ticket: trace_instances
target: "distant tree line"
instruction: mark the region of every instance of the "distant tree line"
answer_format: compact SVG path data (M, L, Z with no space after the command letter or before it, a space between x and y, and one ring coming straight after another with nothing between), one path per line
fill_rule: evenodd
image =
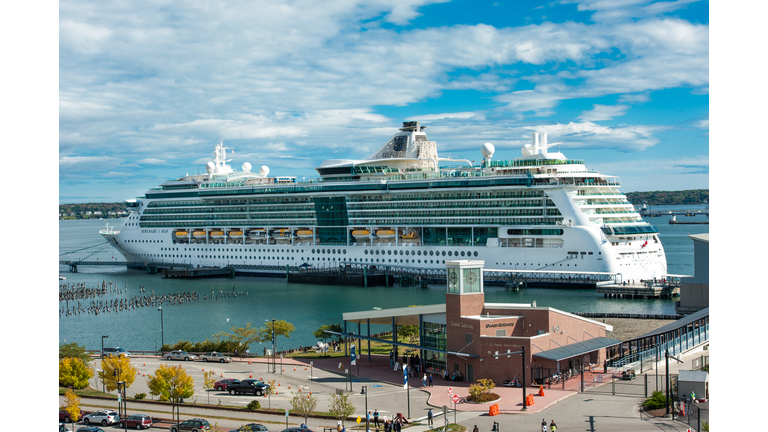
M696 190L674 191L631 192L626 193L627 198L633 205L640 206L645 202L649 205L689 205L700 204L704 202L709 202L709 193L708 189L698 189Z
M59 213L62 214L64 219L112 218L119 217L124 217L119 213L127 210L126 204L123 202L118 202L114 203L91 203L69 204L59 204L60 209ZM97 212L101 212L101 214L94 214ZM111 215L110 212L116 213ZM74 212L74 216L70 215ZM91 212L90 215L86 213Z

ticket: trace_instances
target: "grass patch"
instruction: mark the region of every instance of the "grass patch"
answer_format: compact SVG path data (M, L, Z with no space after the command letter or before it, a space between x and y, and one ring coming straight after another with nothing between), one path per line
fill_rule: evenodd
M445 428L442 426L433 428L433 431L456 432L464 432L468 429L465 427L457 424L451 423L449 423Z
M317 359L330 358L340 358L345 357L343 349L338 353L329 352L326 354L321 354L313 352L288 354L287 357L292 358ZM389 355L392 345L385 343L371 341L371 346L370 353L372 354ZM358 351L360 356L367 355L368 353L368 346L367 341L363 341ZM380 337L383 340L392 340L392 335Z

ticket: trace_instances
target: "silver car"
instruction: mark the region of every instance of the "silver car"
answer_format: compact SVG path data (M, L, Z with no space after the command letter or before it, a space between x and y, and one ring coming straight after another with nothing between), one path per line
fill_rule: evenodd
M84 424L88 425L91 424L100 424L104 426L115 424L119 421L119 417L116 411L110 410L101 410L85 415L82 420Z
M228 363L232 361L231 357L228 357L220 353L216 352L209 353L203 354L197 359L206 362L210 361L215 362Z
M190 354L185 351L180 350L176 350L168 353L164 356L169 360L180 360L189 361L194 360L198 357L196 355Z

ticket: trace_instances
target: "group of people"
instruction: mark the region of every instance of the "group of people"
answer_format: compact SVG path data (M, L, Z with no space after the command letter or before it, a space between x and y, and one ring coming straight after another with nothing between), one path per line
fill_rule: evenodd
M543 432L555 432L557 428L556 424L555 424L554 420L552 420L548 428L545 419L542 419L542 425L541 423L542 431Z
M378 410L374 410L373 414L369 411L367 414L368 428L368 432L373 428L378 432L382 427L384 432L401 432L403 423L407 423L407 420L398 414L391 420L386 417L388 416L380 416ZM337 432L347 432L341 421L337 421ZM431 421L431 409L430 411L430 423Z

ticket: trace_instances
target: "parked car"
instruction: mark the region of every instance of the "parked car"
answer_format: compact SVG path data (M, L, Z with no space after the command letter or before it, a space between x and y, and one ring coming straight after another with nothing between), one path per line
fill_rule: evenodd
M77 432L104 432L101 428L95 427L82 427L77 429Z
M170 432L180 432L189 431L194 432L211 431L211 426L205 419L192 419L181 422L178 426L174 424L170 428Z
M67 411L60 410L59 415L59 421L65 423L69 423L71 422L70 413ZM81 409L79 414L78 419L82 419L84 415L84 414Z
M98 411L88 414L83 417L83 424L89 425L92 423L96 424L100 424L103 426L114 424L119 421L119 417L116 411L110 410L101 410L103 411Z
M304 427L290 427L292 428L285 429L282 431L280 432L314 432L309 429L310 428Z
M198 359L206 362L212 361L215 362L227 363L232 361L231 357L228 357L220 353L216 352L213 352L200 355Z
M636 376L635 371L633 370L626 370L628 371L623 371L621 375L621 380L631 380L635 378Z
M256 423L253 423L249 424L243 425L237 429L230 430L229 432L241 432L245 431L260 432L268 432L267 428L261 424Z
M240 381L236 379L223 379L225 380L218 381L214 384L214 388L217 390L222 391L226 391L227 390L229 385L236 384L234 385L239 385Z
M247 394L264 395L269 387L270 386L262 381L252 379L243 380L237 384L230 384L227 391L232 395Z
M170 352L165 355L168 360L182 360L187 361L194 360L198 357L196 355L190 354L185 351L179 350L174 351Z
M103 348L103 356L106 357L113 357L117 356L122 357L130 357L131 355L129 351L128 353L125 349L118 347L111 347L107 348Z
M59 426L59 432L72 432L64 425L66 424L60 423Z
M127 428L135 428L137 429L150 428L153 424L151 416L140 414L136 415L130 415L126 417L125 422L127 424ZM120 420L119 425L120 427L124 427L123 420Z

